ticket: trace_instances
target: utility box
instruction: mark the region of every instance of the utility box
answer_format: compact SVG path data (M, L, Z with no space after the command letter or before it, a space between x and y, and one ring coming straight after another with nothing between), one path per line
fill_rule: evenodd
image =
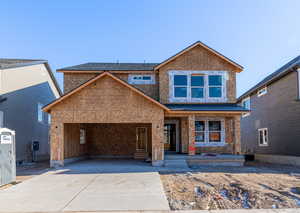
M0 128L0 186L16 181L16 164L15 137L15 131L5 128Z

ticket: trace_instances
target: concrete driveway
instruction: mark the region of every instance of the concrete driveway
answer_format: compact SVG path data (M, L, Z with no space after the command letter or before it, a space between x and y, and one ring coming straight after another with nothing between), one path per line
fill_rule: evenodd
M116 210L120 211L131 210L169 210L169 207L158 172L149 164L132 160L92 160L90 161L83 161L66 166L62 169L52 170L46 173L25 181L19 184L0 191L0 212L34 212L67 211L85 211Z

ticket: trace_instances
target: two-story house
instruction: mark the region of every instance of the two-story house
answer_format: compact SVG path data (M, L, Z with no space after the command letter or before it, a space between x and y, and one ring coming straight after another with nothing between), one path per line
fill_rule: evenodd
M16 132L16 158L17 164L21 164L24 162L28 162L49 159L50 153L49 134L50 120L50 116L42 111L42 107L46 104L60 97L61 93L60 89L54 77L47 61L43 60L21 59L16 59L0 58L0 126L12 129ZM37 144L35 151L32 150L33 141Z
M300 56L298 56L268 76L246 92L237 99L244 107L248 108L252 112L244 114L241 120L242 144L242 153L255 155L255 158L262 161L278 163L292 163L292 158L286 156L300 156L300 145L299 141L300 135L300 72ZM299 157L297 160L299 166Z
M201 42L196 42L168 59L160 63L89 63L63 68L57 71L64 74L64 87L65 95L44 107L44 111L50 113L52 117L51 130L51 166L64 165L65 162L85 156L129 157L139 159L151 158L153 166L163 165L165 152L170 151L192 155L199 153L217 153L240 154L240 115L248 110L236 104L236 74L244 70L241 66Z

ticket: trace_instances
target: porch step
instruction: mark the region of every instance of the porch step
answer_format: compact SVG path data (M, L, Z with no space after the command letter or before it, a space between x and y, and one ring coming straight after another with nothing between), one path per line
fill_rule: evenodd
M134 154L134 159L147 159L148 157L148 153L146 152L137 152L135 153Z
M185 159L165 159L164 163L165 167L181 168L188 168L188 165Z

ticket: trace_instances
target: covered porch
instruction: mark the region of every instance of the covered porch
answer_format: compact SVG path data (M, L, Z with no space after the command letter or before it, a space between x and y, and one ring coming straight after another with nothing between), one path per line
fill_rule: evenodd
M173 154L178 153L191 155L208 153L221 154L231 154L236 155L241 154L240 120L240 114L234 113L199 113L201 112L193 113L173 113L165 113L164 130L164 150L166 154Z

